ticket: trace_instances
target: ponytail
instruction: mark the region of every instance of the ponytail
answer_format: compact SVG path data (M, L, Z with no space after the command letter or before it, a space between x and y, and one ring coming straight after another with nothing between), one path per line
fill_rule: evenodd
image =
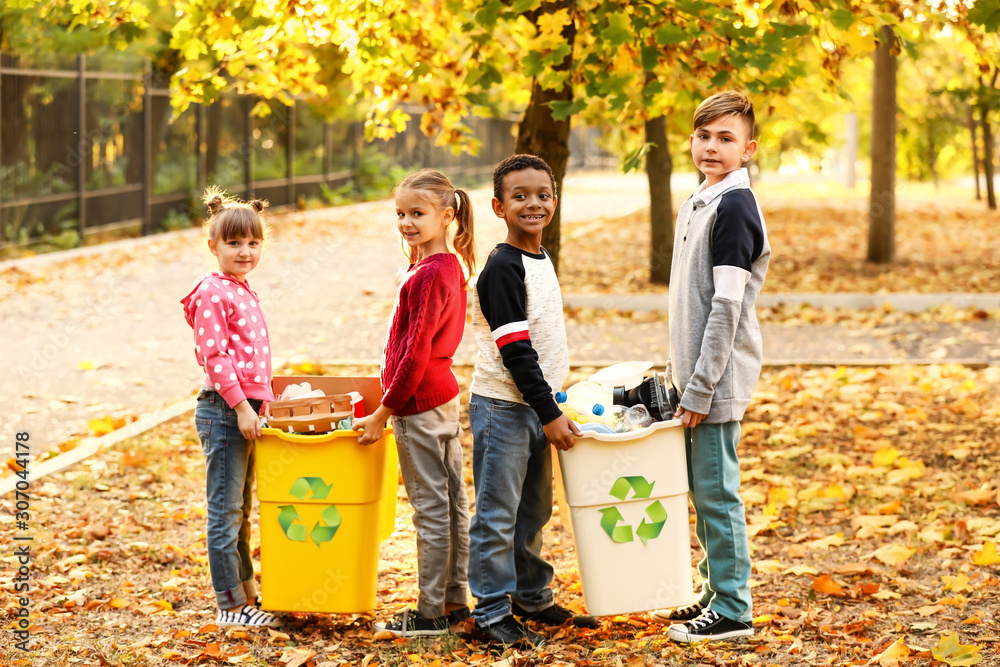
M474 226L471 200L467 192L461 189L455 189L455 196L457 204L455 211L456 229L453 244L456 252L465 266L467 274L465 284L466 286L476 270L475 253Z
M440 211L451 207L455 213L456 229L452 244L461 261L465 266L467 272L465 286L475 273L475 252L473 214L471 199L465 190L455 188L447 176L436 170L425 168L408 176L394 189L394 194L400 190L407 189L424 191L432 194ZM409 250L403 241L404 253L410 258Z

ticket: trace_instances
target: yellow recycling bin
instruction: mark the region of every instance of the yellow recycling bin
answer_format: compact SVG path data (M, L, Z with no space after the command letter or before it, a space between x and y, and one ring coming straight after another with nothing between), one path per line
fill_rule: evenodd
M370 446L358 445L357 432L341 430L319 435L288 433L266 427L257 443L257 492L260 504L261 574L262 607L266 610L337 613L359 613L375 607L379 543L393 532L397 491L397 453L391 429L387 427L384 437ZM360 391L369 412L377 407L381 394L377 378L274 377L274 390L277 395L287 384L304 381L330 394Z
M584 598L588 611L598 616L632 613L688 604L694 600L692 578L687 493L688 489L683 430L678 419L654 424L640 431L611 434L585 433L570 450L558 452L563 488L570 514Z

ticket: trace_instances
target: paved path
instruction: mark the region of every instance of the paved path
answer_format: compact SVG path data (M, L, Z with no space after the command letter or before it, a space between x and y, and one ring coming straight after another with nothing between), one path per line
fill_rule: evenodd
M0 262L0 312L3 322L0 387L4 409L0 416L0 434L29 429L37 448L52 448L72 436L87 434L86 420L110 414L144 414L191 396L201 379L191 348L191 336L178 303L196 278L215 265L197 229L20 260ZM250 281L261 296L268 319L276 362L302 354L314 360L356 360L377 363L395 290L395 275L403 262L391 202L376 202L275 217L274 232ZM908 325L861 331L838 327L765 327L766 358L769 363L957 360L996 363L997 324L989 321L972 326ZM665 321L643 324L568 324L571 361L577 365L603 364L635 357L628 349L643 349L641 356L661 364L667 357ZM644 175L584 174L567 178L561 203L567 224L617 218L649 206ZM489 209L490 190L473 191L480 254L504 238L505 228ZM616 308L651 309L641 296L624 295L613 300ZM468 335L457 354L457 363L473 363L475 347ZM566 295L567 302L589 298Z

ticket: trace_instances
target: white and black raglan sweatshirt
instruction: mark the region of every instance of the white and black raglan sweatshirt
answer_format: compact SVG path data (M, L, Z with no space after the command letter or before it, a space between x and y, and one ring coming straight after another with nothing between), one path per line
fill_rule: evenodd
M759 377L762 361L762 340L755 312L754 303L763 285L770 257L770 251L764 219L750 185L746 168L729 173L719 184L700 188L680 208L675 231L669 295L669 330L673 377L681 395L681 407L705 415L707 424L741 420Z
M554 393L561 389L568 375L569 361L560 287L552 262L543 247L541 255L530 253L502 242L491 252L475 284L473 299L472 329L479 350L470 392L481 396L527 404L534 410L542 424L547 424L562 415L554 399Z

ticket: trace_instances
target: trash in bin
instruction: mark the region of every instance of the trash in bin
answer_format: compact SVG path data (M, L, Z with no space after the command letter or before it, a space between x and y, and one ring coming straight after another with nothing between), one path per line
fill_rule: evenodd
M584 598L589 613L600 616L632 613L692 603L694 596L692 579L687 495L688 487L683 431L679 420L657 422L639 431L612 434L586 433L571 450L558 452L565 497L570 512Z
M379 543L393 531L397 490L397 456L391 428L387 428L382 439L368 446L358 445L358 433L343 429L320 435L299 434L266 427L257 441L257 492L260 503L261 539L261 603L265 610L340 613L359 613L375 607ZM331 395L359 391L366 402L379 402L381 394L378 378L316 378L308 380ZM276 394L288 383L301 378L275 377L273 386Z

